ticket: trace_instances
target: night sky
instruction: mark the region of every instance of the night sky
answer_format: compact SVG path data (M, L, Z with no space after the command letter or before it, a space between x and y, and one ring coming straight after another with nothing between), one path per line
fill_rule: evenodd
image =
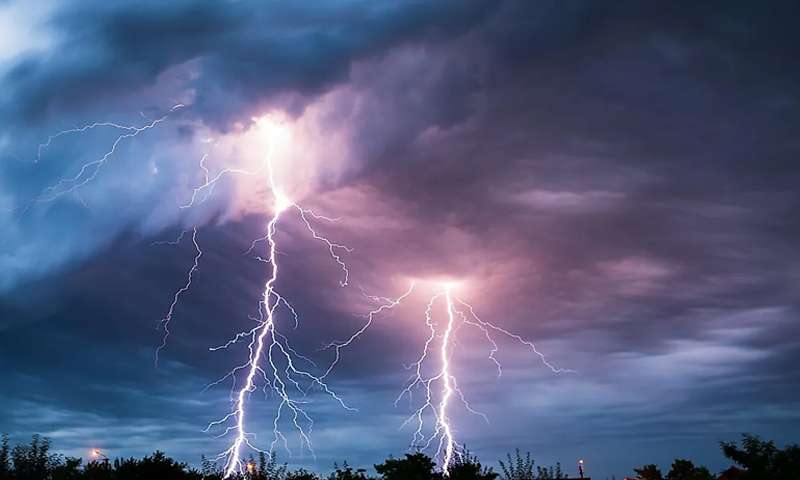
M634 466L688 457L717 471L727 466L717 444L748 431L785 444L800 430L800 245L800 71L797 60L799 5L788 2L400 1L47 1L1 0L0 16L0 430L23 442L34 432L49 436L60 452L84 457L96 445L112 456L147 454L157 448L192 465L227 448L229 441L202 429L228 412L231 382L204 388L247 359L247 344L209 351L253 324L269 267L244 251L264 232L275 202L263 176L224 175L196 206L181 209L208 172L259 169L269 148L256 119L270 118L291 135L275 157L277 180L293 201L338 221L314 221L319 233L354 250L339 252L351 271L348 286L341 287L342 269L294 214L287 214L276 232L281 273L276 287L301 315L296 330L284 310L276 315L294 347L324 367L333 357L325 344L347 338L376 304L363 294L396 298L416 279L417 289L400 306L375 318L373 326L343 354L328 383L358 413L348 412L316 388L308 393L316 462L287 428L292 456L277 448L280 460L324 472L343 460L364 467L407 451L414 428L399 428L411 411L407 401L394 404L426 339L425 304L440 288L430 280L449 279L481 317L533 341L552 364L577 373L554 373L523 345L497 336L502 377L488 357L491 347L478 331L460 331L451 361L465 395L490 423L454 404L452 418L457 439L490 464L515 448L530 450L539 464L586 462L593 477L630 474ZM258 447L269 448L277 398L253 392L248 421ZM167 344L156 367L153 357L164 333L157 328L193 262L192 227L203 253L191 287L176 305ZM71 183L83 165L103 157L123 131L103 125L47 139L58 132L102 121L140 127L167 116L156 126L119 142L112 156ZM153 243L173 240L189 228L179 245Z

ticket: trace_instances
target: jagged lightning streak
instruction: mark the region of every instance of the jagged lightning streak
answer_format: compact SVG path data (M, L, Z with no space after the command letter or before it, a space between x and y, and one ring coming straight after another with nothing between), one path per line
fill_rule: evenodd
M404 300L411 295L415 287L415 283L412 282L407 291L395 299L373 296L366 294L362 287L362 294L371 300L382 304L370 311L366 316L366 321L364 325L343 341L337 342L333 342L326 346L326 349L334 349L335 357L325 372L320 378L324 379L332 372L341 359L341 354L342 350L348 347L370 328L376 316L385 311L390 310L398 306Z
M203 154L199 162L199 167L203 174L203 182L198 186L193 188L191 196L186 202L178 206L180 210L189 209L205 202L212 194L218 182L227 175L244 175L251 176L258 175L260 171L255 172L243 169L223 167L215 176L211 177L211 173L206 163L208 159L208 154ZM174 293L172 302L165 315L159 322L159 328L164 330L162 341L155 351L155 365L158 365L160 352L166 347L170 333L169 326L180 297L191 288L193 274L197 271L202 251L196 239L197 233L197 226L192 228L193 233L192 240L196 253L193 264L188 273L185 285ZM153 245L178 245L189 230L183 229L175 240L153 242Z
M166 313L159 322L159 328L164 331L161 344L156 348L154 356L154 364L158 367L160 352L166 348L168 339L171 333L169 327L174 315L174 311L182 295L186 293L190 290L192 284L193 276L199 267L199 261L203 254L197 239L198 229L195 225L192 229L192 241L195 251L195 255L193 263L188 272L185 284L173 294L173 299ZM214 184L209 181L210 172L205 163L209 155L205 154L200 159L199 166L203 173L204 183L199 187L193 189L192 197L188 203L179 207L182 209L194 206L198 193L210 185L210 187L200 202L201 203L208 199L212 191ZM154 242L150 245L169 245L174 246L180 244L189 229L183 229L175 240L169 241L160 241ZM213 181L215 182L222 176L220 175Z
M244 169L226 167L222 169L212 178L209 170L205 163L209 155L203 155L200 161L200 168L204 173L204 179L202 184L197 187L193 188L192 194L189 200L185 203L179 206L180 209L187 209L205 201L212 193L217 183L224 177L228 175L236 175L255 176L263 173L263 168L257 171L252 171ZM198 200L198 196L203 192L205 192L202 199Z
M353 411L324 381L324 377L318 377L300 368L295 359L315 365L312 360L298 353L289 343L287 336L279 332L276 320L277 309L282 306L289 311L296 327L299 320L297 313L290 303L276 291L278 270L276 234L279 220L289 209L293 209L313 239L324 244L331 257L341 268L343 277L340 281L341 286L348 285L350 273L342 255L352 251L348 246L333 242L316 230L312 223L317 220L332 221L337 220L316 213L291 201L277 185L272 166L273 141L270 142L267 158L261 170L253 171L235 168L225 168L213 176L206 165L207 155L200 160L200 168L203 172L203 183L192 190L191 198L178 207L184 209L206 202L218 181L228 175L259 175L266 171L270 190L274 201L273 215L267 224L266 233L262 239L268 246L268 258L258 258L271 266L259 304L257 326L249 331L237 334L233 340L211 350L223 349L250 337L248 361L233 370L214 385L227 378L233 378L232 397L232 411L222 419L211 423L206 430L233 420L234 424L227 427L221 436L236 433L232 445L217 458L226 460L225 477L243 472L245 465L242 460L244 446L260 451L250 443L253 436L246 429L248 400L261 378L264 383L264 391L271 389L280 400L273 422L273 449L280 440L288 450L288 440L279 429L279 424L286 416L299 434L303 446L313 453L310 437L313 421L303 409L308 391L315 387L337 401L343 408ZM84 164L74 176L63 178L43 191L31 204L55 200L64 195L73 193L95 179L114 154L122 141L140 135L165 121L171 112L184 107L180 104L173 107L167 114L140 127L107 122L98 122L52 134L37 150L37 162L41 159L43 152L62 136L82 133L99 128L111 128L121 131L107 151L98 159ZM190 288L203 252L197 241L197 226L192 229L192 241L196 254L184 285L173 294L171 303L160 323L165 333L160 346L156 350L156 359L165 346L170 333L169 327L179 301ZM237 388L236 374L246 370L245 383ZM178 245L188 230L184 230L176 240L154 243ZM310 383L306 389L301 388L300 382Z
M267 335L274 330L274 312L278 302L272 302L272 294L273 286L278 276L278 265L276 255L276 243L274 238L277 223L282 213L288 208L288 203L278 191L273 182L272 174L270 174L271 187L276 197L275 213L267 226L267 240L269 247L269 261L271 265L271 274L265 285L260 312L266 311L266 318L255 335L256 349L253 351L253 342L249 346L250 353L249 365L245 385L238 392L235 405L236 437L232 445L226 453L227 457L227 463L225 469L225 478L241 470L242 446L246 444L250 445L245 428L246 400L247 395L255 389L255 379L260 370L260 362L264 352ZM282 401L281 405L289 400L284 387L278 388ZM303 438L308 439L302 427L298 427ZM277 368L273 365L273 371L276 375L276 382L278 382Z
M155 364L158 365L159 357L160 352L166 347L168 338L170 334L169 326L180 298L182 295L190 290L192 283L193 276L198 269L200 260L203 254L197 240L197 235L198 231L197 227L193 227L191 239L195 250L195 254L192 266L188 271L186 283L174 293L173 299L166 313L160 322L159 326L163 329L164 333L161 344L157 348L155 352ZM186 230L183 230L176 241L164 242L156 242L165 244L176 245L180 242L185 235Z
M117 136L109 149L99 159L83 164L75 176L62 178L56 183L44 189L25 210L26 212L33 203L50 202L62 196L76 192L82 187L97 178L102 169L113 155L123 140L135 137L157 126L167 120L170 114L186 106L182 104L176 104L165 114L140 127L109 122L96 122L79 127L58 132L48 137L46 142L38 146L36 163L40 161L43 151L52 145L54 141L60 137L71 134L81 133L98 128L105 127L120 130L124 132Z
M230 342L211 350L223 349L250 337L248 362L233 369L214 385L228 378L233 378L233 409L223 418L209 424L206 430L232 422L232 426L227 426L221 435L235 434L230 447L218 455L217 459L225 461L225 478L244 472L243 449L248 448L261 452L250 442L254 435L247 430L248 401L251 393L255 391L260 378L265 382L264 390L270 389L280 399L273 422L273 440L270 447L271 451L280 441L288 451L288 440L278 426L285 413L300 437L301 444L314 454L310 437L313 421L303 408L306 395L311 388L316 387L339 403L345 409L353 411L325 382L325 377L331 372L330 368L321 376L316 376L298 367L293 358L298 358L314 365L311 360L297 353L288 342L287 337L278 331L276 313L281 304L290 312L296 327L298 320L297 313L288 301L276 291L279 269L276 235L279 222L287 211L292 209L297 212L301 221L313 238L326 246L331 257L342 269L343 277L339 284L346 287L349 277L349 271L339 252L352 252L350 248L332 241L317 232L309 219L336 220L319 215L292 202L277 184L272 163L271 146L265 164L269 189L274 199L273 214L267 224L265 236L253 242L249 251L261 240L267 244L267 258L258 258L271 267L265 284L258 310L257 326L251 330L237 334ZM206 182L194 191L190 205L202 190L213 185L214 179L209 180L206 170ZM246 371L244 382L236 391L236 374L241 371ZM300 381L308 382L309 386L305 390L301 388Z
M571 370L558 368L552 365L533 343L516 334L483 320L476 315L472 306L453 295L454 283L444 283L441 290L430 298L425 311L425 321L429 334L424 344L420 357L409 368L414 371L410 379L395 401L395 406L406 396L411 403L413 393L418 390L422 391L424 402L406 419L401 428L411 423L417 423L412 439L412 448L429 449L436 443L436 458L440 460L443 473L448 476L454 457L461 455L454 433L450 412L450 408L454 395L468 411L489 421L486 415L473 409L459 387L457 379L452 370L452 358L456 332L460 326L467 325L477 328L485 337L491 348L488 358L497 366L498 376L502 374L501 365L496 357L499 347L491 333L500 333L518 342L532 350L549 369L555 373L575 372ZM445 301L446 318L442 323L433 320L433 308L443 297ZM432 374L425 373L426 366L434 356L438 356L438 365ZM431 434L426 437L425 431L426 415L434 417L434 425ZM434 347L438 349L438 355L433 355ZM458 309L457 305L462 306L466 311Z
M437 415L438 421L437 430L441 429L441 437L439 451L444 446L443 470L445 474L449 474L448 470L454 453L454 446L453 433L449 422L447 410L450 398L453 393L453 389L454 379L450 372L450 355L448 350L450 345L450 339L453 332L454 320L454 316L452 299L450 291L451 286L445 286L445 292L447 315L448 318L442 340L441 355L441 367L440 374L442 381L442 394Z
M488 358L496 367L498 376L502 376L502 366L496 357L499 347L492 333L501 334L532 350L545 366L555 373L574 373L574 371L555 367L533 343L516 334L482 319L476 314L472 306L454 295L455 282L436 283L442 288L431 296L424 311L425 325L429 331L418 359L407 368L414 372L395 401L395 407L406 397L412 404L414 392L421 391L424 401L402 424L401 429L412 423L416 424L411 443L412 449L428 449L436 445L435 457L440 461L443 473L447 476L455 457L463 455L455 438L450 408L454 400L459 401L468 412L481 417L488 422L488 417L471 406L459 386L458 381L452 370L452 360L456 334L463 325L474 327L482 333L490 347ZM344 341L332 343L327 348L335 348L335 358L330 368L334 367L341 359L341 350L349 346L366 332L378 314L395 308L415 291L416 283L412 282L407 291L395 299L369 295L362 290L362 295L380 305L368 313L365 324ZM438 323L434 318L434 307L444 298L446 315L444 321ZM431 434L426 436L426 419L429 415L434 421ZM429 364L436 365L430 374Z
M170 114L186 106L179 103L170 108L167 113L140 127L112 122L95 122L74 128L63 130L49 136L46 142L38 145L36 163L40 162L43 153L59 138L68 135L84 133L88 131L100 128L108 128L124 132L118 135L109 148L99 159L83 164L79 170L74 176L61 178L57 183L46 188L24 209L23 214L29 210L35 203L44 202L50 202L70 193L76 194L80 202L84 207L89 208L78 193L78 189L96 179L102 169L112 157L123 140L136 137L143 133L156 127L168 119ZM169 326L180 297L191 288L193 274L199 269L199 260L203 253L197 241L197 227L192 227L192 242L196 253L193 264L188 273L186 284L174 293L173 300L166 314L158 324L165 332L161 343L155 351L155 363L158 364L159 354L166 346L170 334ZM183 230L177 239L173 241L154 242L153 245L178 245L188 230ZM204 163L208 156L204 155L200 162L200 167L205 173L205 184L209 183L209 172ZM193 204L197 194L196 188L191 200ZM209 191L204 199L210 195Z
M417 427L413 435L412 448L430 448L432 443L438 438L438 447L436 451L436 457L441 459L443 473L449 476L449 467L455 454L458 454L452 428L449 419L448 409L451 397L456 393L469 411L484 416L469 405L458 388L455 378L450 371L451 339L454 333L456 319L451 292L452 285L446 284L443 291L432 296L425 310L425 321L429 331L429 335L424 345L422 354L411 367L414 371L414 375L396 400L395 405L406 395L411 399L414 390L421 387L426 401L403 424L401 428L413 421L417 421ZM441 337L439 350L440 364L434 375L427 378L423 372L424 365L437 338ZM442 296L446 299L447 319L440 334L435 324L431 314L435 304ZM426 441L424 431L426 411L430 411L435 420L434 432ZM438 404L434 401L433 384L438 382L442 385Z
M489 358L495 363L498 368L498 376L502 375L502 371L501 366L494 356L498 352L498 347L496 342L490 334L490 330L501 334L513 340L526 347L533 352L548 369L555 373L578 373L574 370L557 367L550 363L545 355L537 349L534 343L517 334L511 332L503 328L481 319L475 312L472 306L459 298L455 297L455 301L466 308L469 312L471 319L468 319L464 313L456 310L456 313L461 316L465 324L474 326L483 332L488 342L493 346Z

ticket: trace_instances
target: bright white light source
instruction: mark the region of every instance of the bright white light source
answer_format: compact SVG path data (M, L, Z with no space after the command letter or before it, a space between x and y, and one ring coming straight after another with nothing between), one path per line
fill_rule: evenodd
M294 204L292 202L286 195L279 191L275 191L275 208L276 212L282 212Z
M288 120L282 118L274 114L269 114L253 119L259 130L263 133L264 137L270 145L270 149L273 151L285 149L290 143L292 135L292 129Z
M448 292L456 288L460 285L460 282L454 281L445 281L440 283L440 284L444 290Z

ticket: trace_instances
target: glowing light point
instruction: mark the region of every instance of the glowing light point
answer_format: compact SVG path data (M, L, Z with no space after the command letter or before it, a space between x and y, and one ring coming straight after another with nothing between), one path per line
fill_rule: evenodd
M290 126L286 120L275 114L268 114L261 117L253 119L261 132L263 132L264 137L272 149L281 149L286 147L290 144L292 136L292 131Z
M455 289L459 286L461 282L455 281L445 281L440 283L440 284L442 288L445 292L449 292Z
M109 459L108 458L101 450L97 448L93 448L90 453L91 457L95 459L101 459L101 458L107 461Z
M293 205L293 203L287 196L280 192L275 192L275 209L276 213L280 213L284 211Z

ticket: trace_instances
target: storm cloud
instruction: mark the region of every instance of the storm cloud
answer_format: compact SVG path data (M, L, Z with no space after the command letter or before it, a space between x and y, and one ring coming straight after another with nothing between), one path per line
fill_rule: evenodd
M468 378L461 387L492 424L459 412L459 438L488 462L519 446L545 463L587 458L595 476L625 475L637 464L691 457L716 469L724 467L715 442L749 431L787 442L798 429L798 244L800 83L795 57L797 6L791 3L711 2L704 3L455 1L429 2L180 2L42 2L25 14L18 36L0 52L0 368L4 379L0 428L19 438L37 431L54 437L56 445L79 455L89 439L122 454L143 454L155 444L192 463L221 444L199 430L227 409L227 389L202 390L240 360L243 352L208 352L208 348L247 326L263 285L264 265L242 254L264 229L263 185L228 177L199 208L179 209L202 179L199 161L205 154L214 173L228 166L247 167L261 154L251 136L255 118L276 111L295 131L297 145L282 173L308 207L341 220L320 227L351 248L352 286L338 288L339 269L294 221L282 229L283 291L305 318L291 340L320 359L329 358L319 347L354 330L371 307L360 291L397 296L412 278L465 278L463 294L483 316L535 340L552 362L579 372L556 376L512 343L501 345L505 374L497 380L485 344L473 337L458 360ZM343 459L365 465L404 449L411 432L397 430L408 409L391 405L424 338L424 292L382 320L344 358L332 381L360 413L353 416L322 400L316 404L318 464L307 458L290 461L320 469ZM42 192L107 152L121 131L103 127L60 137L41 149L53 133L98 121L142 126L166 116L157 127L122 142L91 183L50 201L40 201ZM205 254L192 289L179 306L163 365L152 368L152 353L161 335L154 329L191 264L192 244L156 245L195 225ZM0 3L0 16L11 15L21 3ZM266 400L258 416L272 412Z

